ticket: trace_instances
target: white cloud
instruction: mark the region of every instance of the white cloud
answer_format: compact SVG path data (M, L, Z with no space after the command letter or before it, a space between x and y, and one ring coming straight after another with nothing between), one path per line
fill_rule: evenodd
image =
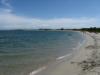
M6 8L0 8L0 29L29 29L44 28L62 28L60 27L69 28L76 28L85 27L89 27L93 25L94 26L98 25L97 26L99 25L97 24L100 24L98 19L94 18L88 18L84 17L78 18L59 18L45 19L28 18L27 17L17 16L17 15L12 13L12 7L9 2L9 0L2 0L1 4L2 3Z
M0 29L27 29L42 28L58 28L62 27L69 28L85 27L89 26L87 27L94 25L96 25L98 22L98 20L94 18L61 18L49 19L45 20L47 19L40 19L30 18L18 16L14 14L10 13L2 12L4 13L0 13Z
M0 12L5 11L6 12L10 12L8 13L12 12L12 6L10 4L10 0L1 0L1 4L3 5L3 8L0 8L1 11Z
M9 0L1 0L1 2L4 6L8 8L12 8L12 7L9 2Z

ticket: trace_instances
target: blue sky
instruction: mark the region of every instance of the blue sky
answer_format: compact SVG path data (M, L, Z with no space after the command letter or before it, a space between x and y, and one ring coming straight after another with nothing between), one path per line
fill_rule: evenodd
M100 27L100 0L0 0L0 29L29 29L46 28L62 28L60 27L69 28L75 28L88 27L95 26Z
M45 18L51 18L58 17L56 18L67 17L76 17L74 18L79 17L95 17L100 16L100 0L10 0L10 4L13 6L13 10L16 14L21 15L30 16L30 17Z

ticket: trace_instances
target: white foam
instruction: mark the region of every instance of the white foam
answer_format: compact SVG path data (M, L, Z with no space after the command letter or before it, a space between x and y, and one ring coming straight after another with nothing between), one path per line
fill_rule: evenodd
M46 69L46 67L41 67L43 68L40 68L30 73L29 75L35 75L40 72Z
M56 60L60 60L73 54L68 54L57 58Z

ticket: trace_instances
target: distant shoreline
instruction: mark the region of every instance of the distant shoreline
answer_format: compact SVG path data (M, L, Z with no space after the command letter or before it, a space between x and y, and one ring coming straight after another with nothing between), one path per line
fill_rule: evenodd
M13 29L9 30L11 29L5 30L0 30L1 31L75 31L88 32L100 33L100 28L92 27L88 28L77 28L67 29L63 28L57 29L47 29L49 28L44 29L40 28L41 29Z
M1 31L60 31L58 32L62 31L60 32L65 31L76 31L74 30L40 30L36 29L38 30L0 30Z

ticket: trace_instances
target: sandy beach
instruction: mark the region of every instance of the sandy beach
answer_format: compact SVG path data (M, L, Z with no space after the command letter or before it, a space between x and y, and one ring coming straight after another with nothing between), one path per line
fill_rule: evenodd
M44 69L43 67L43 71L41 70L38 71L42 71L38 73L36 72L29 74L32 75L99 75L100 71L100 50L99 52L100 46L100 41L99 37L100 39L100 34L91 33L85 32L87 33L82 33L83 36L85 36L85 40L81 47L72 54L74 55L69 55L69 59L68 61L68 57L66 57L61 60L60 60L53 64L45 67Z

